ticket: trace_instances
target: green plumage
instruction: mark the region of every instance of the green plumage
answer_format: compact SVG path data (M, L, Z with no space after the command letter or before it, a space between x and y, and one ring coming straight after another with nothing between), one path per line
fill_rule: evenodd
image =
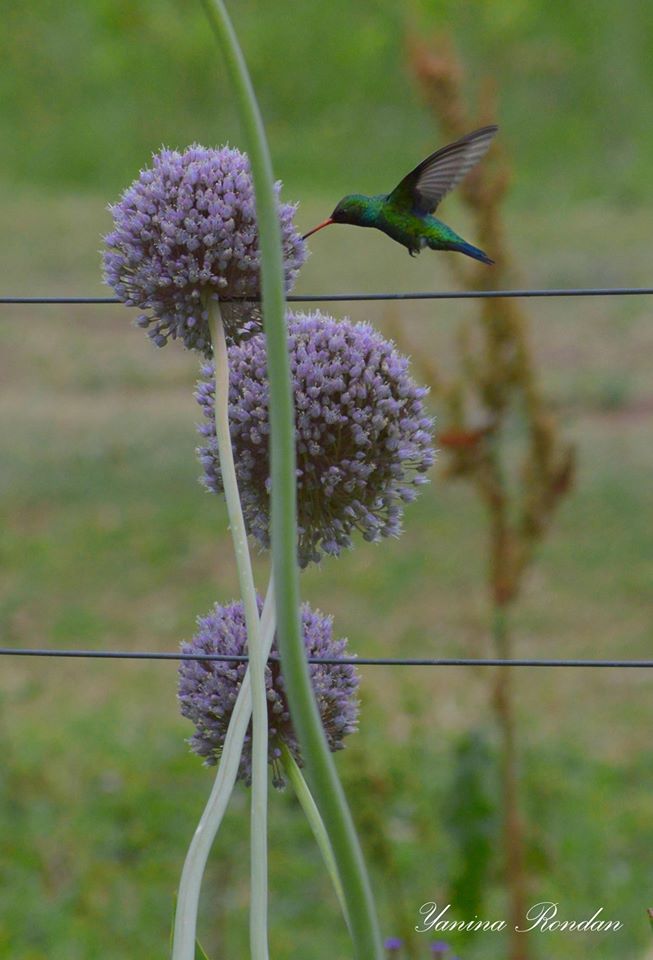
M340 202L339 207L346 210L353 218L348 221L360 226L377 228L407 248L412 255L416 255L425 247L436 250L462 250L469 245L454 230L431 214L420 215L392 201L388 195L381 195L370 197L351 195Z
M475 131L430 155L404 178L391 193L373 196L354 194L346 196L339 202L330 218L308 233L306 237L332 223L345 223L378 229L407 248L412 257L425 248L456 251L486 263L494 262L481 250L468 243L433 214L443 196L455 186L485 153L497 130L494 125Z

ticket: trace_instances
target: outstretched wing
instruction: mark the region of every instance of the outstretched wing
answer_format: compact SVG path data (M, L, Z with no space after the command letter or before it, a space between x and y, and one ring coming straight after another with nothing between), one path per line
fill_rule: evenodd
M424 160L401 181L388 197L391 202L410 206L419 214L433 213L444 196L456 186L476 163L483 157L498 129L497 125L490 125L479 129L436 151Z

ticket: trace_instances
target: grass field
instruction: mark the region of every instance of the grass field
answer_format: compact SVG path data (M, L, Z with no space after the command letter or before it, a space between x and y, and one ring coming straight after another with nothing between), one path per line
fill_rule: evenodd
M293 189L380 192L439 144L431 119L420 103L406 67L408 37L452 37L467 66L469 92L488 84L498 91L501 132L519 173L515 190L529 202L561 207L570 201L614 200L632 207L651 200L653 77L649 40L653 27L653 7L642 0L632 0L617 12L611 0L593 0L591 19L584 0L469 0L465 2L415 0L332 1L291 12L286 0L240 0L231 11L246 51L267 124L277 172ZM231 93L200 5L177 0L71 0L55 6L46 0L4 0L0 55L0 177L54 189L118 190L161 144L182 147L194 140L211 143L238 140L239 130Z
M235 578L222 507L197 484L193 357L178 349L155 350L118 307L4 307L0 321L1 551L0 628L3 645L174 650L212 603L235 596ZM18 960L73 960L165 955L174 891L188 841L212 779L183 743L191 731L176 711L174 665L5 659L0 683L2 722L0 952ZM649 379L653 332L649 299L614 299L531 303L532 333L544 383L580 453L580 477L529 579L515 618L518 656L650 657L653 560L650 537L653 400ZM591 939L591 955L608 960L642 956L650 937L644 913L650 899L653 698L645 671L522 671L518 675L518 707L532 900L559 900L563 916L579 919L601 907L625 929ZM421 902L446 900L459 855L445 811L456 805L453 754L465 731L478 731L494 756L489 674L480 669L398 670L364 667L362 728L338 761L370 861L385 935L410 933ZM483 655L489 652L484 574L484 516L467 488L443 483L436 468L431 486L407 512L404 538L379 546L359 545L347 557L304 574L302 594L334 618L359 655ZM97 249L108 224L104 196L54 196L25 188L2 195L3 236L11 235L0 265L5 293L101 293ZM649 283L646 243L651 210L625 211L597 204L577 207L566 219L564 245L555 211L511 209L510 220L524 270L514 282L537 285ZM272 953L281 960L346 958L347 940L306 827L290 794L272 797ZM383 237L337 227L316 237L298 291L450 288L446 255L412 261ZM246 955L247 866L246 791L240 788L212 860L200 931L213 957ZM472 305L357 305L349 313L387 328L404 323L416 345L448 363L455 326ZM588 939L553 933L535 937L534 956L580 960L588 955ZM496 841L485 891L484 917L505 913ZM504 957L500 935L458 946L462 960ZM329 195L303 202L299 223L307 228L334 205ZM425 956L426 938L413 935L413 956ZM459 226L465 217L451 200L447 218ZM263 587L265 557L256 566Z
M608 0L535 0L452 3L335 0L293 8L282 0L230 3L254 75L285 200L300 199L299 224L305 230L327 216L342 193L384 191L442 140L406 69L410 38L447 34L465 61L469 93L488 82L498 93L498 119L515 175L506 213L518 287L650 285L653 5L635 1L618 8ZM124 307L0 307L0 646L174 650L214 602L234 599L236 582L223 505L196 482L196 359L180 349L152 347ZM0 955L17 960L120 960L166 956L175 890L184 856L213 779L184 744L192 729L177 713L175 664L4 658L0 680ZM4 1L0 49L0 295L102 294L98 248L110 221L105 208L161 144L241 142L233 101L200 8L175 0L90 0L86 4ZM650 297L529 301L530 332L543 386L579 456L579 476L536 560L514 614L515 654L525 657L650 657L652 633L653 303ZM337 759L370 866L384 934L405 937L409 960L425 960L429 936L413 933L422 902L449 903L456 918L505 918L491 669L362 668L362 728ZM643 960L650 957L653 776L651 670L523 670L516 672L521 797L525 822L530 902L559 901L561 918L583 919L601 908L624 929L603 935L535 934L531 960ZM404 537L375 547L361 543L345 557L303 574L302 595L327 613L359 655L491 656L485 577L486 521L470 489L443 480L442 455L427 489L407 511ZM344 960L350 955L346 933L300 809L288 791L273 794L271 808L271 956L277 960ZM378 233L335 227L314 237L297 293L454 288L448 255L410 258ZM248 956L248 793L239 787L210 862L199 931L211 958L226 960ZM334 313L372 321L387 333L405 329L414 352L425 351L450 372L457 330L476 308L470 303L339 304ZM454 943L460 960L506 960L505 941L499 934ZM473 232L454 194L443 209L443 218L473 242ZM267 575L266 556L255 564L261 590ZM470 885L452 893L464 868ZM477 760L465 766L470 737ZM480 849L464 852L473 835Z

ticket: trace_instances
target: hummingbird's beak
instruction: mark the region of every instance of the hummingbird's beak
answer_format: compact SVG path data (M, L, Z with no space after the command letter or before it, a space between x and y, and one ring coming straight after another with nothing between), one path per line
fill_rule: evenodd
M328 218L317 226L304 235L303 235L302 239L306 239L318 231L334 222L332 218Z

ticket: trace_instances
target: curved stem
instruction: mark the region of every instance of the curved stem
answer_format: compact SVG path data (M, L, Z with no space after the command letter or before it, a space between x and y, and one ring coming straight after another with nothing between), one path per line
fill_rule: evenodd
M299 766L286 744L282 742L281 747L281 757L285 772L293 788L310 826L321 853L343 913L345 920L349 926L347 907L341 882L331 844L321 816Z
M238 105L252 170L260 244L262 301L267 350L271 444L271 539L280 653L292 717L300 742L310 781L331 840L347 902L356 960L381 960L382 948L375 908L358 840L344 794L324 734L312 690L300 626L297 550L296 472L293 404L285 318L284 274L280 231L269 150L253 87L236 35L222 0L203 0L205 10L221 46Z
M268 960L267 933L267 878L268 874L267 849L268 724L267 701L265 683L265 663L261 654L259 611L245 524L241 506L230 434L228 410L229 392L229 367L225 333L218 301L209 297L205 302L208 312L208 322L212 340L215 370L215 424L221 475L235 557L240 590L244 609L251 676L252 706L252 755L251 818L251 883L250 940L252 960Z
M188 850L181 877L177 898L173 939L172 960L193 960L195 953L196 925L202 878L209 853L223 818L236 781L243 745L252 714L251 675L248 669L241 685L226 736L218 769L211 793ZM276 627L273 580L271 576L261 618L262 662L267 661L274 638Z

